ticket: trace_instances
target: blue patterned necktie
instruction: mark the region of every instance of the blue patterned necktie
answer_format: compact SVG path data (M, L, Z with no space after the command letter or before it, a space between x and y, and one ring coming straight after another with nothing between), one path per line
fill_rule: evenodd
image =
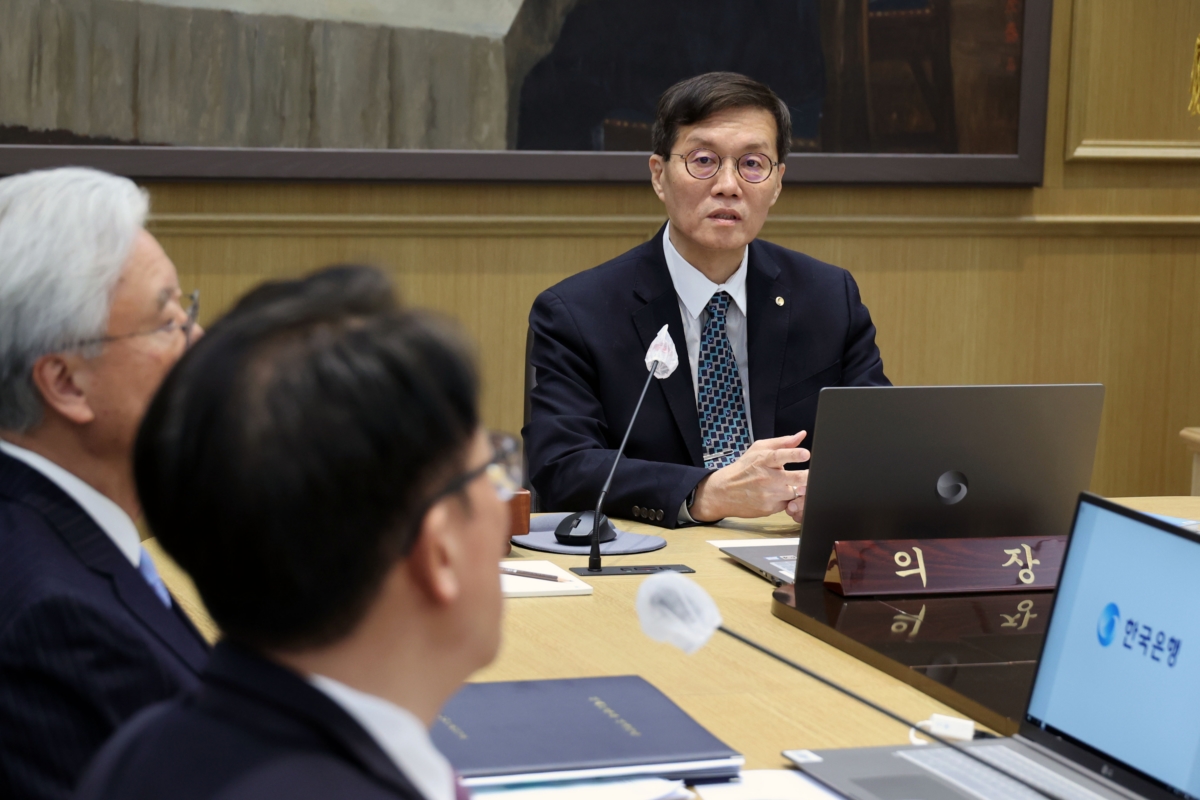
M138 568L139 572L163 604L169 609L172 604L170 594L158 573L151 557L144 547L141 547Z
M715 470L731 464L747 450L751 444L740 375L732 347L726 334L726 314L731 301L730 295L722 291L713 295L707 307L708 318L701 333L698 366L698 408L703 447L705 469Z

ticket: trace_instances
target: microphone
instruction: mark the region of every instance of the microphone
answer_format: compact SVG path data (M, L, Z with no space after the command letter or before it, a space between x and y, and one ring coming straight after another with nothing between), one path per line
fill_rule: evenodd
M595 511L576 512L566 518L556 527L555 536L558 541L565 544L580 544L583 536L579 529L590 518L591 527L589 563L587 569L571 568L574 573L597 576L609 574L645 574L671 569L689 569L680 565L661 566L642 566L605 570L601 565L600 542L615 539L616 531L602 513L604 501L609 490L619 460L624 451L650 385L653 379L667 379L679 365L678 353L668 332L668 325L664 325L658 332L647 351L644 361L649 372L630 420L598 498Z
M673 645L690 655L704 646L715 632L719 631L785 664L817 681L911 729L919 727L876 703L738 633L726 628L714 600L700 585L676 572L662 572L649 576L639 587L635 604L642 630L651 639ZM922 727L922 733L937 742L952 749L1051 800L1063 800L1059 796L1039 787L1022 777L999 767L976 755L970 750Z

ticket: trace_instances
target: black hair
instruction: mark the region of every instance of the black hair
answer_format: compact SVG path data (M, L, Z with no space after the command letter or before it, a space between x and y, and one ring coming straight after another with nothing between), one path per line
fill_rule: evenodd
M724 110L736 108L758 108L769 112L774 119L776 127L776 157L779 162L786 160L791 144L791 121L788 106L767 85L738 73L730 72L710 72L678 82L666 90L659 99L655 121L652 130L652 150L665 159L669 158L681 127L697 124Z
M133 471L148 524L166 551L191 575L212 617L229 638L259 649L300 649L332 643L350 633L371 605L389 568L412 550L430 492L461 468L478 423L478 381L472 357L454 325L429 314L400 309L386 276L369 267L337 266L302 279L268 283L249 293L177 363L150 405L136 440Z

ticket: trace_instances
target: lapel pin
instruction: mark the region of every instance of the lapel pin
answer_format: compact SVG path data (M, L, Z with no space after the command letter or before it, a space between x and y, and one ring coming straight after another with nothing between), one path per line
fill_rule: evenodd
M785 303L783 296L776 296L775 301L776 305L782 307Z

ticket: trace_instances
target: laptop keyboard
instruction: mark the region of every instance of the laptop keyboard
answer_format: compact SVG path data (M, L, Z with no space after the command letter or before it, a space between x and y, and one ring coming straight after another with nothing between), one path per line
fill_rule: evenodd
M947 747L928 747L918 749L898 751L897 755L968 792L986 800L1046 800L1043 796ZM1030 783L1062 800L1106 800L1104 797L1012 750L999 744L971 748L972 753L1012 774L1020 776Z

